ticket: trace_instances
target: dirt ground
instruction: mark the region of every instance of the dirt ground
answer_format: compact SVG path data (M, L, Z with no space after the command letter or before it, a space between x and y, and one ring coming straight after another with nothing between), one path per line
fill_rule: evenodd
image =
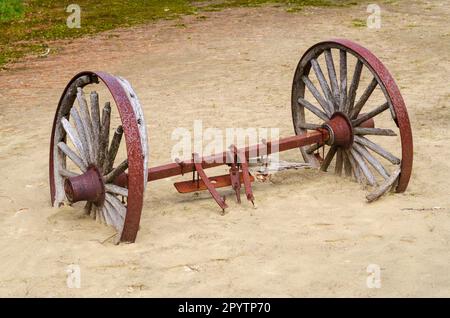
M382 29L376 30L353 26L352 20L367 18L366 5L343 8L309 8L293 14L276 7L231 9L205 14L206 18L191 15L181 21L164 21L132 29L115 31L88 38L53 44L64 49L45 58L28 58L0 75L0 296L162 296L254 296L258 297L365 296L450 296L450 184L449 111L450 34L448 1L398 1L382 5ZM52 120L59 97L68 80L80 70L102 70L125 77L132 83L142 102L148 125L151 166L170 161L171 133L176 126L191 129L194 119L202 119L205 127L280 127L282 135L291 135L290 88L295 66L305 50L316 42L336 37L350 38L371 49L388 67L397 81L408 107L414 136L414 170L408 190L403 194L391 194L372 204L365 203L364 190L354 182L326 173L310 170L288 171L275 183L255 184L256 210L244 201L240 207L231 198L229 212L221 217L214 201L206 194L179 195L172 186L173 179L148 184L137 243L116 246L106 239L114 232L84 216L79 207L51 208L48 179L48 151ZM368 264L381 266L381 289L369 289L366 285ZM67 288L67 267L71 264L80 265L81 289ZM297 152L286 157L299 160Z

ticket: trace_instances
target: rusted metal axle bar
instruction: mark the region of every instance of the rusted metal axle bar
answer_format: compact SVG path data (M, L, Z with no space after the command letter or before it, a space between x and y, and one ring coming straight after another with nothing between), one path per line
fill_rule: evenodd
M238 152L243 151L247 160L250 160L249 155L268 155L277 152L281 152L316 143L325 143L330 137L328 130L324 128L319 129L303 135L299 135L282 138L275 141L270 141L238 149ZM149 168L148 173L148 182L196 171L194 160L191 160L167 164ZM200 158L203 169L205 169L227 164L228 163L227 159L230 154L229 150L224 152Z

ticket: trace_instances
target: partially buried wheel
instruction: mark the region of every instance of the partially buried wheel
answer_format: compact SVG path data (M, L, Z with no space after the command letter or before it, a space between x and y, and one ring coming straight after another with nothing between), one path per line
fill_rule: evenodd
M372 186L381 185L366 197L370 201L376 199L380 193L392 187L398 192L405 191L411 175L413 155L412 133L405 104L394 80L384 65L369 51L363 47L348 40L337 39L316 44L307 51L300 60L295 73L292 90L292 112L294 128L297 135L306 134L308 130L326 127L332 118L341 117L343 123L348 122L349 128L340 143L332 139L337 136L332 136L327 144L317 144L300 148L305 161L325 171L334 164L335 174L354 177L358 182ZM353 70L351 80L348 76L348 70Z
M113 227L118 231L118 241L134 242L138 231L145 187L147 183L148 156L146 127L143 113L137 96L131 86L125 79L100 72L82 72L74 77L69 83L62 94L54 119L51 139L49 172L52 206L59 206L65 203L71 204L81 201L85 201L84 211L97 221ZM88 103L85 94L87 89L91 90ZM106 101L101 111L99 105L100 101ZM125 144L121 142L124 134Z

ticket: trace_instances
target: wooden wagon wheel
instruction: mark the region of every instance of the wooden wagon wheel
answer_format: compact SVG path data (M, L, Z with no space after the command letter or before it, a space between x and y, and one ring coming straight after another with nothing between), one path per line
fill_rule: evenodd
M99 222L112 226L118 231L120 241L134 242L138 231L145 187L147 183L148 155L146 126L143 113L137 97L131 86L125 79L100 72L82 72L74 77L66 87L59 102L53 125L51 140L49 171L51 198L53 206L60 206L66 199L70 203L86 200L85 211ZM111 96L117 108L121 123L118 127L111 127L113 108L108 100L100 112L99 101ZM88 104L84 91L101 83L105 84L110 96L100 98L96 91L91 91ZM117 162L116 157L120 149L123 134L126 146L124 160Z
M353 176L358 182L376 186L381 178L381 186L366 197L370 201L374 199L381 193L394 185L397 192L405 191L411 175L413 155L412 133L405 104L394 80L384 65L370 51L355 43L347 40L337 39L316 44L305 53L298 64L293 81L292 94L292 112L294 128L297 135L306 134L307 130L319 127L338 113L343 114L352 126L352 135L348 144L340 147L321 144L303 147L300 149L305 161L326 172L335 157L335 174ZM383 141L390 136L397 136L396 129L400 134L400 141L393 148L401 149L401 155L397 156L386 150ZM390 115L394 128L375 128L377 117L387 111ZM358 99L357 96L362 72L368 73L371 79L369 83L361 89ZM347 78L350 58L354 64L351 81ZM381 90L381 100L370 99L376 89ZM307 113L318 119L318 123L307 122ZM310 98L305 97L305 91L309 92ZM309 74L313 68L314 77ZM374 142L373 138L378 138L380 141ZM374 106L368 106L370 100Z

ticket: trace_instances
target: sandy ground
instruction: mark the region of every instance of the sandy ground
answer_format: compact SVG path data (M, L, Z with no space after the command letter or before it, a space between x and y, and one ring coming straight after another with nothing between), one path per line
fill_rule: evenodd
M192 16L182 19L186 27L174 26L181 21L165 21L128 30L120 30L67 43L55 43L64 50L45 59L29 58L0 75L0 296L330 296L450 296L450 188L449 107L449 2L441 1L406 1L382 5L382 27L379 31L353 27L351 20L367 18L366 7L362 5L344 9L310 8L293 14L276 7L233 9L208 14L206 19ZM245 203L239 206L231 199L229 213L221 217L213 200L207 194L183 196L175 192L170 179L152 183L147 189L140 232L136 243L117 246L105 241L113 232L83 216L80 207L51 208L48 181L48 152L51 124L58 99L68 80L80 70L102 70L126 77L134 86L144 106L148 127L152 166L170 161L171 131L178 126L191 129L193 120L200 119L208 127L280 127L282 135L292 134L290 107L290 87L294 69L302 53L315 42L334 37L346 37L367 46L384 61L397 80L409 109L415 142L413 175L407 193L387 196L374 204L366 204L361 186L328 173L306 170L285 172L276 183L255 184L257 210ZM381 289L369 289L366 285L368 264L378 264L381 268ZM67 267L75 263L81 268L81 289L69 289L66 284ZM287 158L299 160L297 152Z

